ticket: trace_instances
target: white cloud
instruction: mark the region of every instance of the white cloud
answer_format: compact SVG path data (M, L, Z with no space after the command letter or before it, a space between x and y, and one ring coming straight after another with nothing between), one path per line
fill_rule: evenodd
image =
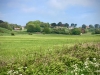
M88 6L93 6L95 4L95 0L49 0L48 3L50 6L51 7L57 9L65 9L69 7L70 6L78 5L87 7Z
M11 8L12 8L16 9L17 7L17 10L21 11L19 12L27 13L31 13L36 11L36 8L32 5L30 5L28 1L30 1L28 0L17 0L13 1L15 0L10 0L10 3L9 1L7 5ZM30 0L31 1L33 0ZM28 2L28 5L27 3Z

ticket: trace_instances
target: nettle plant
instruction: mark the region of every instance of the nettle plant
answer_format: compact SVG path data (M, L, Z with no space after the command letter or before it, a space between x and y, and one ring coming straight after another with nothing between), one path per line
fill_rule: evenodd
M100 63L96 61L98 60L96 58L92 58L91 61L88 57L85 62L81 65L77 64L72 65L72 69L74 70L71 71L72 75L100 75Z

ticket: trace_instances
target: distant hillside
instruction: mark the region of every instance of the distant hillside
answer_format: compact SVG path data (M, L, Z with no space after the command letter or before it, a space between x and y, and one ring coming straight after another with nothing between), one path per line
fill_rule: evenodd
M11 33L11 30L9 30L5 28L0 27L0 33Z

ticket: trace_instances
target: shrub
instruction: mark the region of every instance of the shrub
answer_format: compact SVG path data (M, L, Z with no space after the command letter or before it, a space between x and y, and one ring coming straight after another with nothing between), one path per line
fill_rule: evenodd
M12 33L10 34L13 36L16 34Z
M61 34L66 34L67 33L65 29L63 28L54 28L52 31L52 33Z
M34 32L34 26L32 25L28 25L27 30L27 32Z
M95 34L100 34L100 28L96 28L98 29L95 29Z
M32 33L27 33L30 35L32 35Z
M80 35L81 31L79 28L75 28L71 30L71 34L74 35Z
M51 32L49 28L50 27L45 27L43 30L43 32L49 34Z
M40 32L41 30L40 26L36 25L38 26L32 25L28 25L27 28L27 32Z

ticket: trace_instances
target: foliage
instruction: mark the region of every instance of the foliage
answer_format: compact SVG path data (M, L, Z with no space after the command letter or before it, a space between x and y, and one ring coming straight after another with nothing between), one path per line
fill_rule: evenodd
M82 26L83 29L86 29L86 25L84 23Z
M100 40L99 36L93 35L78 36L64 35L58 34L60 35L54 34L49 34L45 35L41 34L34 34L31 36L22 34L24 35L16 35L15 37L9 36L4 36L0 37L0 71L0 75L8 75L12 74L19 75L40 75L72 75L72 71L77 70L72 67L73 65L77 64L78 71L77 72L78 73L80 73L80 68L81 70L85 69L85 71L82 71L80 75L82 74L86 74L87 70L86 72L87 69L83 68L85 67L84 64L86 62L86 58L89 58L89 62L90 61L94 63L100 63L99 58L100 60ZM100 66L98 69L98 70L94 67L92 68L89 68L89 70L93 72L93 68L94 70L94 71L98 71L99 70ZM94 62L93 58L96 58L96 62ZM90 67L94 65L89 64L88 66ZM95 75L97 75L97 72L93 74ZM90 42L91 43L86 43L86 42ZM85 43L80 43L83 42ZM76 71L74 72L76 73Z
M65 23L64 26L68 28L69 28L69 24L67 23Z
M41 22L40 27L44 28L45 27L50 27L49 23L47 23Z
M60 22L56 25L58 26L62 26L63 25L62 22Z
M93 25L96 27L94 28L100 28L100 25L98 24Z
M13 36L16 34L12 33L10 34Z
M100 28L96 28L95 30L95 34L100 34Z
M32 25L28 25L27 28L27 32L34 32L35 31L35 27Z
M11 26L6 22L2 22L1 24L0 22L0 27L5 28L11 30Z
M56 74L54 75L62 74L60 75L67 74L67 73L69 70L71 74L75 74L76 75L76 73L80 75L83 74L87 74L92 75L90 74L97 75L97 72L95 71L98 71L100 67L99 64L100 63L98 55L99 55L99 49L99 42L98 44L83 44L83 46L80 44L76 44L74 47L68 48L66 46L62 48L62 50L57 49L56 51L55 49L53 53L50 53L53 51L51 51L45 55L40 54L38 53L34 53L34 58L30 60L28 59L24 60L20 62L12 63L7 65L7 67L5 67L5 70L8 75L12 74L33 75L33 74L36 75L49 75ZM88 55L84 55L84 51L86 54ZM98 49L95 47L98 47ZM86 59L88 60L85 60ZM2 74L2 71L1 72Z
M44 27L43 32L47 34L51 33L50 28L48 27Z
M75 27L74 28L78 25L77 24L71 23L71 27Z
M51 27L56 27L58 25L55 23L51 23Z
M27 32L41 32L41 28L39 27L43 27L43 28L48 26L49 28L49 25L50 24L41 22L38 20L34 21L30 21L26 24Z
M61 34L66 34L65 28L54 28L52 31L52 33Z
M77 28L75 28L71 30L71 34L74 35L80 35L81 31L81 29Z
M0 20L0 27L5 28L10 30L14 30L14 28L20 28L21 30L21 26L16 24L10 24L7 22L3 22L5 21Z
M95 32L95 28L89 28L89 32Z
M40 26L38 25L36 25L34 31L35 32L40 32L41 30Z
M10 33L12 31L5 28L0 27L0 33Z
M93 25L89 25L90 30L91 28L95 28L94 27Z
M100 68L99 63L96 58L92 58L92 62L90 59L91 58L86 58L86 59L83 63L82 65L76 64L72 65L73 71L71 71L72 74L79 75L88 75L86 74L91 75L99 75L99 71L100 73L99 68Z
M33 34L29 32L28 34L31 35Z

